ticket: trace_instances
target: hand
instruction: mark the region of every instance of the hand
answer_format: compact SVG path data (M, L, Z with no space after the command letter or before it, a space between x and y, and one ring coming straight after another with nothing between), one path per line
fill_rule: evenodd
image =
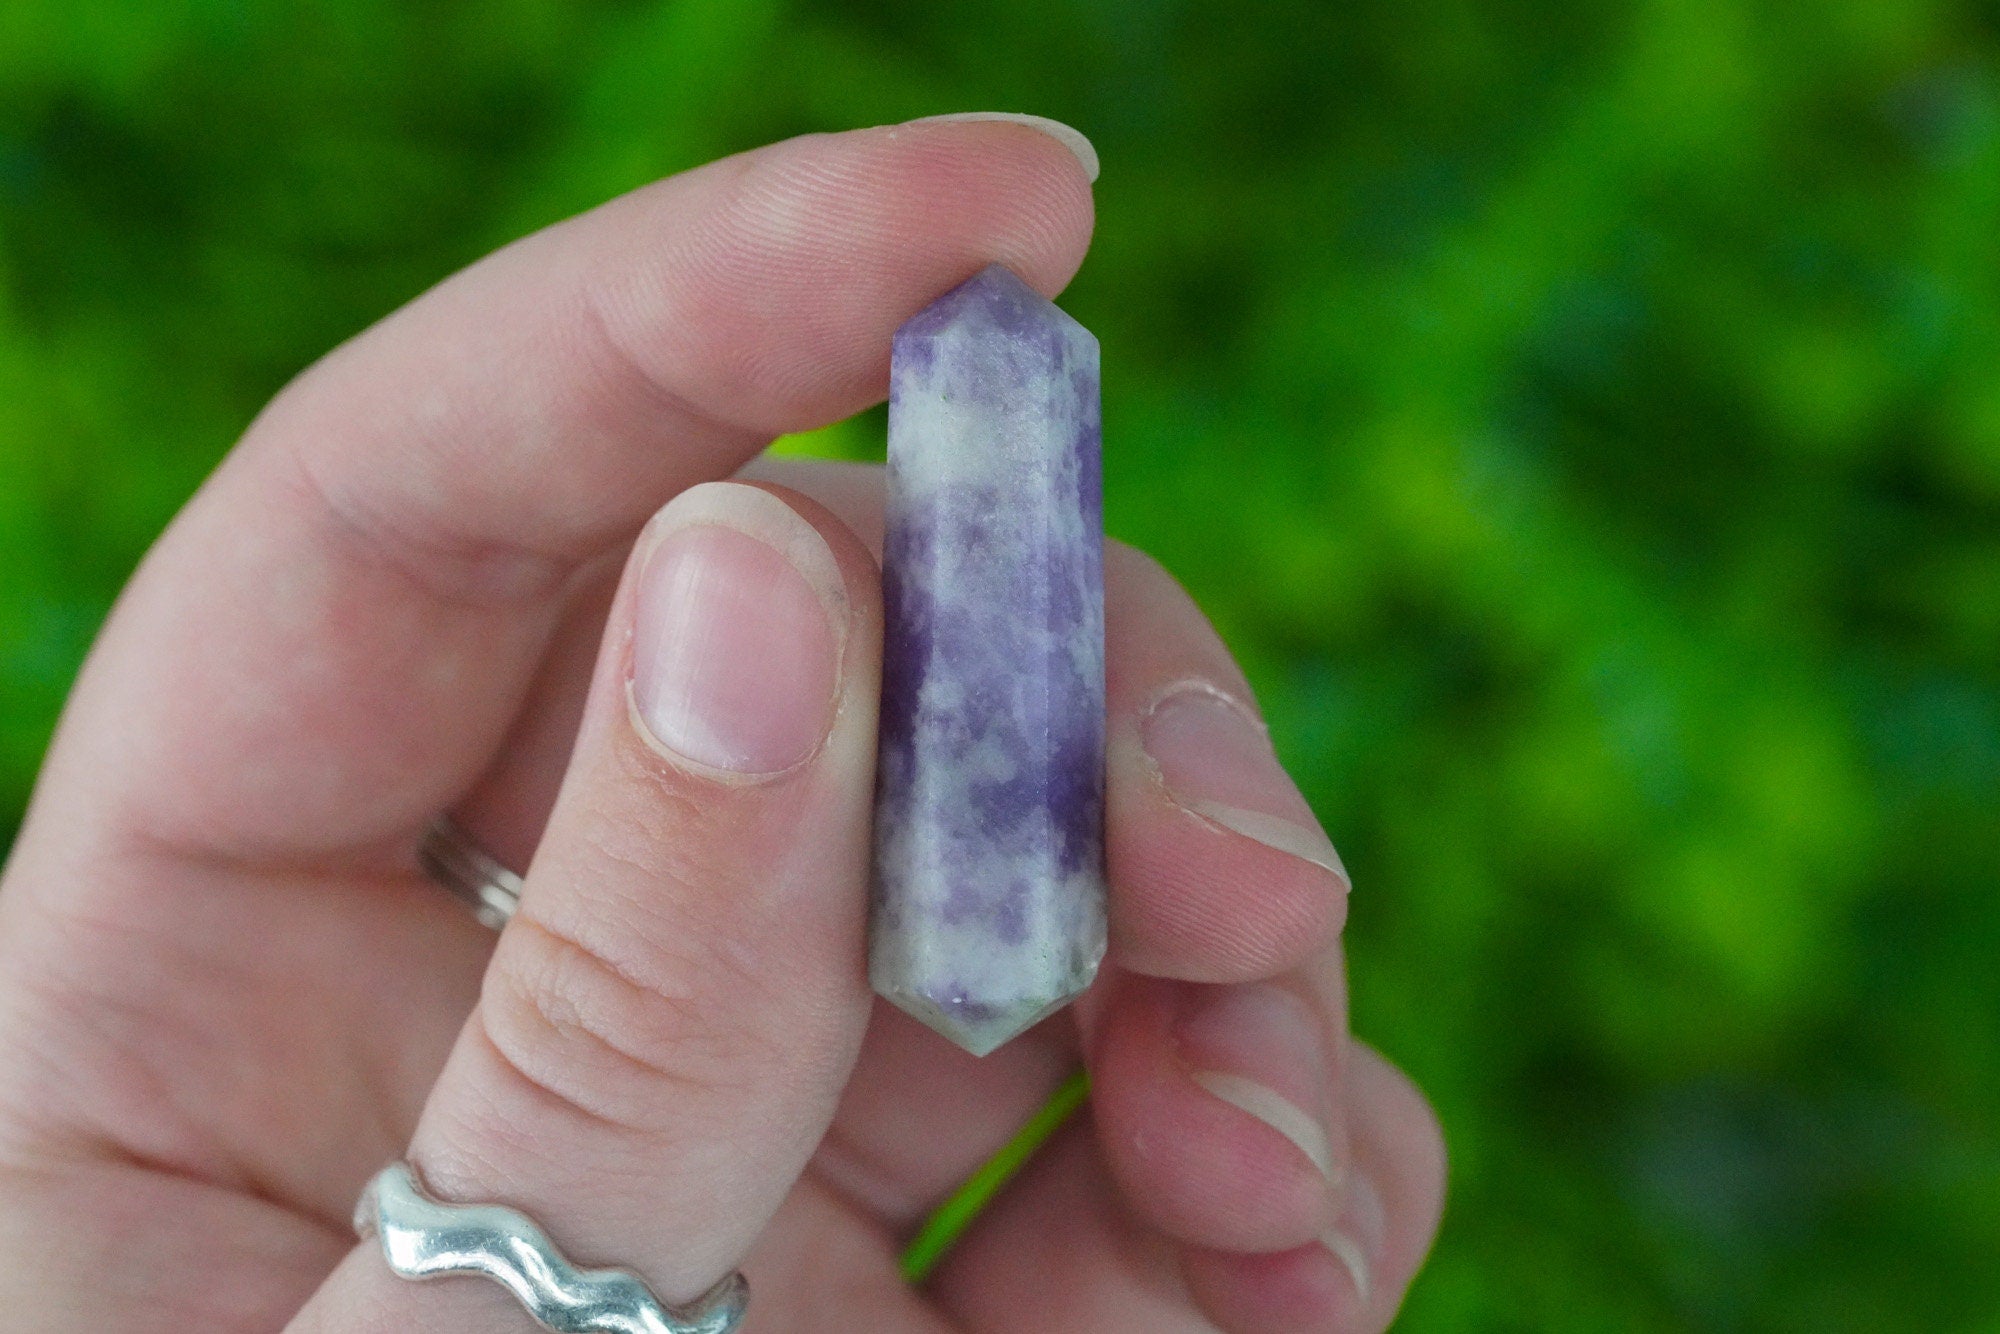
M684 173L503 249L332 353L279 396L152 551L121 599L75 688L0 895L0 1308L46 1330L530 1331L527 1316L487 1281L401 1282L347 1222L364 1180L406 1154L443 1198L523 1207L579 1262L632 1267L672 1302L692 1298L740 1263L752 1279L751 1331L1365 1331L1385 1328L1431 1239L1441 1203L1442 1147L1421 1096L1346 1030L1339 863L1254 722L1246 683L1197 609L1159 567L1127 548L1108 553L1110 958L1082 1002L981 1062L869 999L861 969L879 646L879 478L872 469L766 462L727 482L774 435L842 417L883 394L892 328L948 285L995 259L1053 294L1082 262L1093 208L1085 175L1060 142L1020 125L947 122L801 138ZM1016 1129L1080 1060L1094 1077L1091 1111L1051 1142L920 1291L899 1281L895 1254L920 1218ZM414 868L414 846L443 809L506 861L532 864L520 914L497 941Z

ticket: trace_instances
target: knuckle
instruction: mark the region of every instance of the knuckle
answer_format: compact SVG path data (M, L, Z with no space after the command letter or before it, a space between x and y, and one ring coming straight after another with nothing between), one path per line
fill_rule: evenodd
M582 937L525 914L511 922L490 967L479 1011L488 1039L509 1067L545 1093L593 1118L628 1130L649 1131L686 1116L691 1102L737 1094L768 1066L768 1039L745 1016L756 1012L757 980L745 976L727 950L668 949L655 940L643 948L646 958L616 957Z
M581 837L581 855L589 865L607 867L613 874L641 876L646 883L658 883L663 874L661 849L699 843L717 836L719 823L726 818L720 803L704 799L690 788L697 780L654 748L640 734L636 722L626 732L614 758L616 779L635 800L620 803L621 811L599 810L592 829ZM672 875L673 867L663 868L668 879L685 878Z
M330 468L307 446L292 448L289 458L323 541L395 575L442 605L482 610L539 601L560 585L577 563L573 557L543 551L492 534L467 530L461 522L436 512L424 501L394 492L372 476L358 478Z
M709 199L698 214L681 222L690 249L713 250L699 281L675 282L668 296L675 317L664 331L657 317L636 309L618 288L587 291L585 307L608 365L636 376L664 409L706 430L751 434L783 431L814 411L821 387L815 377L786 372L798 359L784 355L789 327L797 313L796 291L781 279L797 270L796 251L823 230L825 219L816 215L810 183L769 152L709 165ZM692 339L678 335L685 329L705 330L706 337Z
M650 405L651 410L665 420L680 421L699 433L730 432L740 428L709 409L707 403L728 401L707 393L701 403L688 396L682 386L706 384L705 367L691 363L699 349L677 348L671 353L662 350L658 329L629 309L630 305L615 289L587 285L578 296L585 334L587 358L606 382L633 393ZM699 312L688 312L687 327L703 327Z

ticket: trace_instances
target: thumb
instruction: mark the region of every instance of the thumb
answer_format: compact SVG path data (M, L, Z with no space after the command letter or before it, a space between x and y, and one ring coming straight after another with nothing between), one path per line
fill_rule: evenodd
M810 500L776 487L721 481L686 490L659 513L636 545L612 611L575 754L515 916L501 936L476 1005L424 1109L409 1154L419 1176L444 1200L505 1203L529 1212L570 1255L636 1270L670 1303L696 1299L738 1264L775 1212L826 1130L860 1043L870 1007L862 959L880 648L879 584L872 558L841 522ZM309 1329L531 1329L519 1307L493 1284L401 1284L369 1246L350 1256L307 1308Z

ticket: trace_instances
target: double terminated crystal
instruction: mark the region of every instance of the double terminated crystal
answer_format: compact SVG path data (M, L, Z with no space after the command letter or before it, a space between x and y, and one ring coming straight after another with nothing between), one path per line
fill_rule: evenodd
M1104 949L1103 796L1104 698L1099 356L1095 337L1002 266L991 266L907 321L894 338L889 418L887 527L884 553L885 647L870 969L875 991L976 1055L984 1055L1062 1005L1091 982Z

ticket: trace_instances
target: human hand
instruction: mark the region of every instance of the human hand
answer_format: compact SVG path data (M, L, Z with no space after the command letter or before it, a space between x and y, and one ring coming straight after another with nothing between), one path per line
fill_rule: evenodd
M1158 565L1115 543L1107 555L1109 954L1100 982L1073 1007L981 1062L868 996L862 965L878 662L880 481L874 469L763 460L728 482L771 436L846 416L883 394L890 332L934 295L991 260L1053 294L1080 264L1092 221L1087 177L1058 141L1019 124L923 123L793 140L681 174L503 249L330 354L277 397L149 555L115 608L73 694L0 891L0 1306L35 1330L529 1331L533 1324L500 1288L479 1280L403 1283L348 1228L355 1196L377 1167L407 1155L441 1197L525 1208L578 1260L633 1268L669 1300L691 1299L741 1263L755 1292L746 1331L1338 1331L1384 1329L1433 1236L1442 1196L1442 1146L1420 1095L1348 1031L1340 952L1346 878L1253 718L1246 683L1203 616ZM1052 1141L919 1290L899 1279L897 1247L935 1203L1005 1141L1080 1061L1093 1075L1091 1110ZM418 838L444 809L506 861L531 864L520 912L497 941L414 868Z

